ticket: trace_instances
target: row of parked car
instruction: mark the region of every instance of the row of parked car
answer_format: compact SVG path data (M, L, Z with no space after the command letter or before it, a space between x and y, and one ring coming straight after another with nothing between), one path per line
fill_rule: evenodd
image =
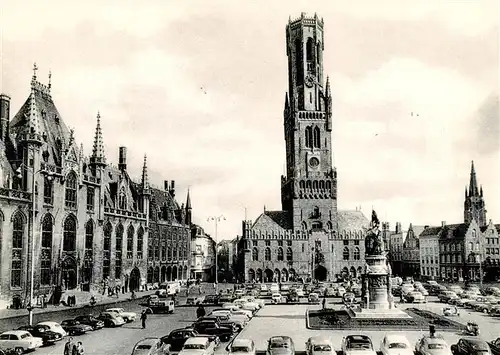
M470 286L463 290L460 286L451 286L445 290L443 290L437 295L440 302L448 304L452 306L468 309L497 317L500 316L500 290L495 287L490 287L483 292L476 286Z
M127 312L122 308L108 308L97 317L90 315L84 315L62 321L61 323L50 321L41 322L35 325L28 325L22 326L17 329L4 332L0 334L0 350L5 351L9 351L13 350L16 354L22 354L27 351L34 350L42 346L51 345L61 340L68 335L81 335L91 331L95 331L107 327L114 327L121 326L126 323L135 321L138 315L133 312Z
M232 302L222 304L220 308L213 309L209 314L199 318L190 326L183 328L173 330L166 336L159 338L153 338L149 337L141 340L134 347L131 355L164 355L179 351L179 355L213 355L220 343L229 341L245 327L259 309L265 306L264 301L253 297L243 297Z

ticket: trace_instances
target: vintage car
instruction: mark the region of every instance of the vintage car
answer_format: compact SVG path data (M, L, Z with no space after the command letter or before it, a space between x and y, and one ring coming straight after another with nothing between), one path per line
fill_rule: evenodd
M66 332L59 323L51 321L43 321L45 322L40 322L36 325L43 325L48 326L51 331L58 333L63 337L64 337L68 334Z
M343 355L378 355L374 349L372 341L369 336L363 335L348 335L342 339L341 350Z
M443 310L443 315L446 316L459 316L460 314L457 308L458 307L444 307Z
M380 348L380 352L384 355L414 355L412 347L405 335L401 334L386 334L381 342Z
M320 303L320 299L318 294L316 293L310 293L308 297L308 302L312 304L318 304Z
M44 345L48 345L53 344L57 341L63 340L61 334L51 331L49 327L45 325L38 325L32 326L26 325L28 326L21 326L16 330L23 330L29 332L33 337L37 337L42 339Z
M179 353L179 355L213 355L215 352L215 344L207 337L193 337L186 340L182 349Z
M134 347L131 355L165 355L169 354L169 350L170 346L162 342L161 338L151 337L147 337L140 340L136 343Z
M310 337L306 342L306 355L336 355L336 353L330 340L330 339L324 337L318 336Z
M295 355L295 349L293 341L290 337L286 336L273 336L268 339L268 343L266 353L266 355Z
M88 331L93 331L92 327L88 325L82 324L80 322L73 319L68 319L70 320L65 320L61 322L61 327L66 331L68 335L80 335L84 334Z
M189 305L198 305L203 302L202 298L199 297L189 296L186 301L186 304Z
M489 346L492 354L495 355L500 355L500 338L498 338L490 342L488 342L488 344Z
M124 319L121 316L114 312L103 312L96 318L103 321L106 328L107 327L116 327L124 325L125 323Z
M22 354L27 351L34 350L39 347L43 346L43 342L42 338L37 337L33 337L29 332L21 330L15 330L11 331L8 331L0 334L0 350L6 350L15 349L18 354Z
M170 345L170 351L176 352L180 351L183 347L187 339L195 337L207 337L212 343L213 341L216 348L220 344L220 340L218 336L201 334L197 332L192 328L182 328L180 329L176 329L170 332L168 335L161 338L164 343Z
M83 324L91 326L93 330L96 330L104 328L104 322L91 315L82 315L84 316L79 316L74 319L82 324Z
M426 303L426 299L422 294L421 292L417 291L413 291L406 293L403 297L404 301L408 303Z
M452 355L450 347L447 343L442 336L433 336L425 335L416 342L415 349L415 354L436 355Z
M128 323L131 322L135 321L137 318L137 314L134 312L127 312L122 308L109 308L105 310L107 311L105 312L111 312L116 314L122 317L124 321Z
M283 298L281 294L279 293L273 293L272 296L272 301L274 304L278 304L283 302Z
M476 337L465 337L458 340L457 344L453 344L451 347L451 350L454 355L492 355L491 350L487 342L483 340Z
M229 354L234 355L256 355L256 349L254 341L249 339L235 339L231 345L229 350Z

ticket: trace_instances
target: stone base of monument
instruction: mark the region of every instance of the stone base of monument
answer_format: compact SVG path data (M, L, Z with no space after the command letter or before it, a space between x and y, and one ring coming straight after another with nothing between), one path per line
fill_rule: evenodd
M402 310L397 308L363 308L359 307L357 308L352 308L348 309L348 313L351 318L360 319L411 319L412 317Z

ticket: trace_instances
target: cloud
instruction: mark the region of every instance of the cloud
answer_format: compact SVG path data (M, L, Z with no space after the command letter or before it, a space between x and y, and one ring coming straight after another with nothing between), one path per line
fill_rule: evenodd
M477 128L476 137L478 152L482 154L489 154L493 152L499 153L500 143L500 107L498 94L492 94L483 103L477 113L476 120Z

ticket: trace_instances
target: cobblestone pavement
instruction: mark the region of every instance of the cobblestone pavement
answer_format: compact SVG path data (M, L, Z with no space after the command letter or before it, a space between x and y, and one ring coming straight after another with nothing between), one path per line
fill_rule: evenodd
M253 339L256 344L257 351L264 351L269 337L275 335L287 335L293 338L297 351L305 351L305 343L309 337L321 335L330 338L336 350L340 350L342 338L350 334L364 334L371 337L376 350L387 331L339 330L311 330L306 328L305 312L309 309L321 309L319 305L302 305L268 305L260 311L237 337ZM474 312L469 312L462 310L460 317L453 317L455 321L466 324L468 320L474 320L479 324L482 338L489 341L500 336L500 319ZM415 307L429 310L440 314L444 304L431 302L423 305L399 305L400 308ZM423 335L429 333L427 328L420 331L403 331L413 345ZM451 331L440 333L450 345L455 343L462 335ZM338 309L341 305L335 305ZM388 333L398 333L396 331Z

